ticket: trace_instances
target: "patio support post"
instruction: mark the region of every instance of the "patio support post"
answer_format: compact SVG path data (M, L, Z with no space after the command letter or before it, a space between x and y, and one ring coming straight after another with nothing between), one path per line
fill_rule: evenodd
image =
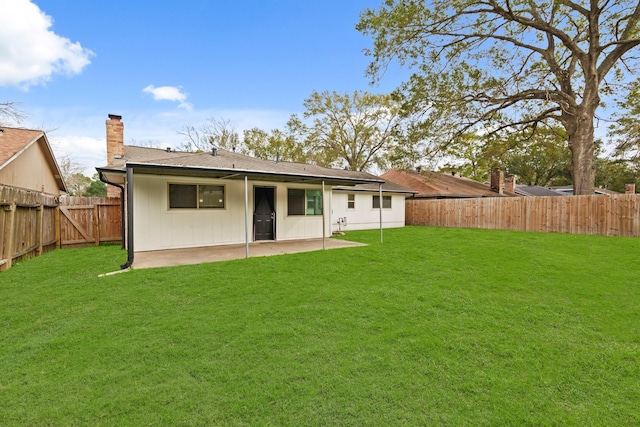
M383 221L382 216L383 202L382 187L382 183L380 183L379 186L379 213L380 233L380 243L383 243Z
M248 217L249 213L248 206L248 178L245 174L244 181L244 188L245 210L245 258L249 258L249 242Z
M322 247L324 251L326 249L325 242L326 229L325 214L325 182L323 179L322 184Z

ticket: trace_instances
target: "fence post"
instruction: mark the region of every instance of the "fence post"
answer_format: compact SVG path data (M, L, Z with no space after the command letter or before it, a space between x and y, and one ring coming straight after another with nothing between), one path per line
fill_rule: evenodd
M99 208L100 206L97 200L94 204L94 229L95 245L99 247L100 241L100 225Z
M14 220L16 208L16 203L12 203L4 206L5 214L5 218L4 237L1 250L5 262L0 267L0 271L4 271L11 267L12 263L13 251L14 229Z
M54 214L54 226L55 230L54 230L56 242L56 249L60 249L61 247L61 232L60 211L60 207L59 205L55 207Z
M36 237L36 241L37 247L36 252L38 256L42 255L43 249L43 234L44 232L43 227L44 211L44 207L41 202L40 205L36 208L37 214Z

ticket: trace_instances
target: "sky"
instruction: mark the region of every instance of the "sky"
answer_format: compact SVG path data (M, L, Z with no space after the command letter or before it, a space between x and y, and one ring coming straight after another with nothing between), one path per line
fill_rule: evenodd
M242 135L242 130L257 127L267 131L283 127L291 114L304 112L303 102L314 91L352 92L359 89L375 93L389 92L401 83L401 70L390 72L375 86L365 74L369 59L362 51L371 47L372 39L354 30L361 12L368 8L378 8L382 0L183 0L132 1L128 0L0 0L3 23L0 27L0 102L14 102L27 117L19 126L45 130L56 155L67 155L85 167L85 175L92 176L95 167L105 165L105 121L109 114L123 115L125 144L178 148L186 139L178 133L184 125L198 125L213 117L230 121Z

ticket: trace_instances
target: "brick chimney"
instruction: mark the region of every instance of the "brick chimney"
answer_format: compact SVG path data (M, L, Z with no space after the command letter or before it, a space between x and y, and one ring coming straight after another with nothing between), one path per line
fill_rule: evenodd
M106 133L107 155L107 166L113 166L117 157L121 159L124 154L124 125L121 120L122 116L119 115L109 114L109 118L106 122ZM120 197L120 190L116 187L111 185L107 185L107 197Z
M504 191L511 193L515 193L516 179L518 178L514 175L510 173L505 180Z
M491 171L490 190L499 194L503 194L504 178L504 173L498 167Z
M625 185L625 194L635 194L635 183L628 183L626 184Z

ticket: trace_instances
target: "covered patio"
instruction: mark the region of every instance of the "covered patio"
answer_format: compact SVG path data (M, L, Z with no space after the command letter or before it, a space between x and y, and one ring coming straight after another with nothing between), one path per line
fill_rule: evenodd
M154 251L136 252L134 268L138 269L187 265L247 258L246 244L237 244L235 245L228 245ZM248 257L258 257L316 251L326 249L332 249L365 246L361 243L330 238L325 240L321 239L313 239L286 241L274 241L249 243Z

